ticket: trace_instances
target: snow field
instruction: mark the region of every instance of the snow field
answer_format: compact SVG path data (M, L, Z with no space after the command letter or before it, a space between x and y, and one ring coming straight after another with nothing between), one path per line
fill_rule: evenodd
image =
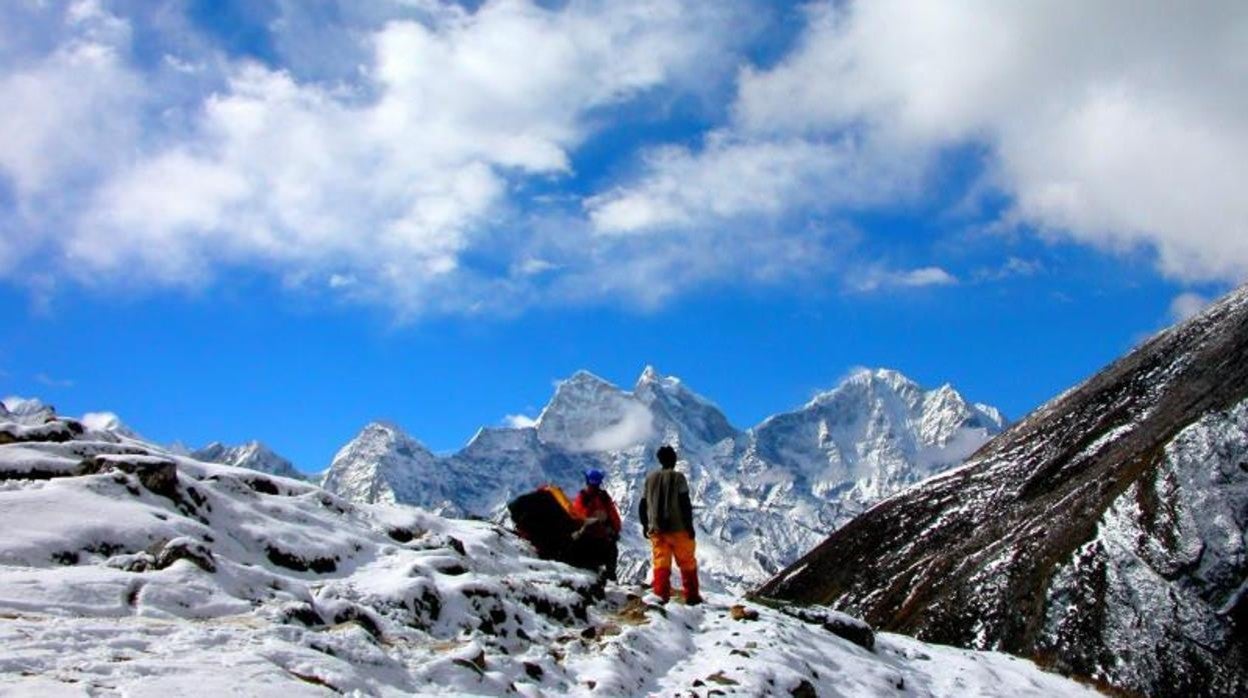
M307 483L181 457L116 435L88 429L70 441L0 444L0 680L0 695L60 696L585 695L882 695L1081 695L1086 689L1008 656L929 646L899 636L879 635L874 653L779 610L758 606L755 620L734 620L729 608L740 600L714 592L701 607L647 605L634 588L599 584L591 573L535 558L529 545L491 522L452 520L410 507L354 504Z

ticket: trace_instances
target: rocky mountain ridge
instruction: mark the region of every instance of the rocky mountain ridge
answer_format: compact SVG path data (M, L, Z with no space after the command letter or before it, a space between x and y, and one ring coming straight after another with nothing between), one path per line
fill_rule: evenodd
M607 487L627 520L622 546L621 575L639 580L646 566L647 548L634 521L640 482L653 464L653 451L662 443L674 444L691 483L700 531L700 564L707 575L725 587L740 589L759 583L881 497L956 464L1002 428L1004 420L996 409L967 402L950 385L929 391L894 370L862 370L797 410L772 417L750 430L735 429L717 407L679 380L647 367L629 391L582 370L562 382L531 427L484 427L460 452L439 458L392 425L370 425L338 454L322 482L328 490L357 502L404 502L442 513L503 520L506 501L544 482L576 490L587 467L601 467L609 473Z
M283 477L298 479L306 479L304 475L294 467L292 463L279 455L260 442L254 440L238 446L228 446L219 442L214 442L189 454L193 458L202 461L241 467Z
M886 628L931 641L1031 656L1070 673L1090 677L1122 690L1149 695L1245 695L1248 686L1248 286L1235 291L1193 319L1157 335L1081 385L1054 399L981 449L965 465L879 503L772 579L759 594L795 601L831 604Z

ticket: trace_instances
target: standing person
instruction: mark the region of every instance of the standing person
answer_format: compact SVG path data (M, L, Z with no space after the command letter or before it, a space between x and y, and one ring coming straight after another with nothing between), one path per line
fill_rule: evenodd
M694 605L702 602L697 571L695 533L689 487L685 475L674 470L677 460L676 450L668 444L657 449L656 457L662 467L647 474L639 509L644 534L651 541L653 570L652 591L666 603L671 597L671 568L673 555L680 570L685 604Z
M572 512L586 522L574 535L583 558L595 567L601 567L605 578L612 581L617 580L618 542L622 526L620 516L612 498L601 486L605 476L604 472L596 467L585 471L586 485L577 495L572 505Z

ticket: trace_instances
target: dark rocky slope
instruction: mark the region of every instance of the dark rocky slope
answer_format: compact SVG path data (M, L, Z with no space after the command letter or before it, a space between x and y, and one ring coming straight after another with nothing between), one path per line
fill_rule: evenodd
M1248 520L1248 287L1243 287L1184 324L1161 333L1075 389L1061 395L983 447L962 467L931 479L873 507L762 587L759 595L835 606L887 630L912 634L927 641L1011 652L1133 692L1157 695L1248 695L1248 594L1245 531Z

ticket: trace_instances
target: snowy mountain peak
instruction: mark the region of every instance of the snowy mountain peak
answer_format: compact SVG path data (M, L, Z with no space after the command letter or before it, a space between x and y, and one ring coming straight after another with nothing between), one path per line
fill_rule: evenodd
M919 384L898 370L881 367L876 369L863 368L853 373L845 382L881 383L891 388L899 390L912 387L917 388Z
M579 370L568 378L557 382L554 394L536 419L536 425L540 429L544 421L563 418L573 413L596 409L602 403L615 403L624 392L611 383L587 371Z
M552 399L537 418L536 425L539 437L545 443L556 445L572 452L619 450L644 442L654 434L654 418L646 405L614 385L586 371L579 371L570 378L559 383Z
M847 395L866 396L873 394L893 394L913 404L924 391L919 384L898 371L884 368L875 369L861 368L854 371L832 389L817 393L807 404L806 408L812 408L842 399Z
M710 534L702 540L708 574L737 589L763 580L879 498L955 463L1000 429L950 388L927 392L896 370L863 371L806 408L772 418L748 433L735 428L715 404L678 379L647 365L631 392L583 370L558 383L553 395L533 426L482 428L459 453L440 458L413 446L406 457L396 452L401 431L392 425L372 424L336 458L323 483L327 489L358 502L393 501L449 510L502 519L508 500L543 483L554 483L571 490L580 486L584 469L597 466L608 473L607 487L622 512L635 512L642 479L655 464L654 449L661 443L674 443L680 454L682 471L689 476L701 528ZM621 575L639 578L645 563L645 544L633 526L625 529Z
M820 497L839 496L852 508L864 507L885 495L956 464L1003 429L1003 425L971 405L948 385L929 392L897 370L865 369L848 376L837 388L820 394L800 410L771 417L751 431L754 455L762 461L779 465L796 476L799 484Z
M605 379L591 372L582 369L577 371L567 379L558 382L556 394L561 390L618 390L618 388Z
M357 501L366 502L402 502L426 506L442 505L439 469L436 456L396 425L385 421L374 421L365 426L357 436L337 453L325 475L322 485L328 490Z
M339 452L335 460L346 454L365 452L373 454L394 455L401 458L423 461L433 459L434 455L420 442L408 434L395 423L387 421L374 421L363 427L356 438Z
M123 423L118 415L112 412L91 412L83 415L81 421L85 427L92 430L111 433L130 438L137 439L142 438Z
M648 365L632 392L634 396L649 407L661 431L670 432L669 439L686 446L711 445L739 436L739 431L730 424L725 416L713 402L693 391L678 378L660 374Z
M306 479L288 460L282 457L260 442L253 440L238 446L228 446L219 442L214 442L191 453L191 457L202 461L242 467L278 476L299 479Z
M662 374L651 365L647 365L635 384L633 390L634 395L641 398L643 394L658 391L670 393L677 392L685 392L692 393L679 378Z
M663 379L663 377L653 366L648 364L644 368L638 379L637 384L639 386L643 384L653 383Z
M19 423L28 424L40 424L55 416L54 407L45 404L38 399L10 396L3 399L2 403L6 411L6 417Z
M370 437L397 440L411 439L402 428L395 423L387 420L375 420L365 425L357 437Z

